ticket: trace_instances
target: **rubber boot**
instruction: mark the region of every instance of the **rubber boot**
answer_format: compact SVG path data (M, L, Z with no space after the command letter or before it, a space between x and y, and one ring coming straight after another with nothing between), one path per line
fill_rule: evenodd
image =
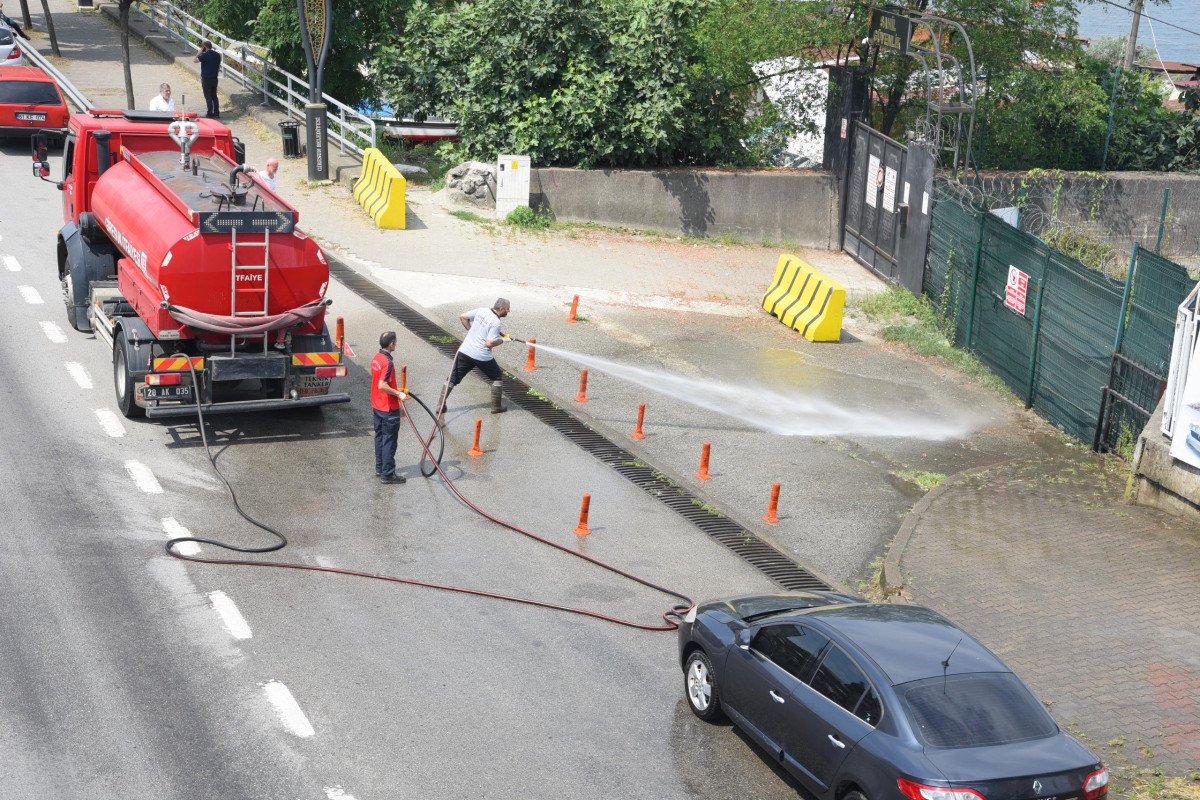
M499 381L491 383L491 414L504 413L507 409L504 403L502 393L502 385Z
M443 387L443 390L437 406L438 412L438 424L445 427L445 414L449 396L454 386L447 382Z

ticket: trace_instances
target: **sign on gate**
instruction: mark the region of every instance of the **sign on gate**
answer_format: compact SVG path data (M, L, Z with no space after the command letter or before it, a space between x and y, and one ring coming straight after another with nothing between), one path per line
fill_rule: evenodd
M1010 264L1008 274L1005 299L1005 305L1024 317L1025 311L1029 276Z
M912 20L903 15L872 8L869 28L871 43L885 49L903 54L907 54L912 35Z

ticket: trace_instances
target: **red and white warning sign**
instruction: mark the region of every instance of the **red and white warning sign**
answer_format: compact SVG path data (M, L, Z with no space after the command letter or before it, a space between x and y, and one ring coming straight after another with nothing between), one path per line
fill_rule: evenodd
M1023 316L1025 312L1029 276L1010 264L1008 275L1005 299L1005 305Z

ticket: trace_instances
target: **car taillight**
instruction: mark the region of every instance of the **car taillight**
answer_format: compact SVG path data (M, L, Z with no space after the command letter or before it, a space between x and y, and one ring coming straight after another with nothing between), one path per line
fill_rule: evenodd
M1097 800L1106 794L1109 782L1107 768L1102 768L1088 775L1085 781L1083 789L1086 800Z
M903 794L911 800L970 800L974 798L981 800L986 800L983 795L971 789L928 786L898 777L898 785Z
M146 376L146 384L154 386L177 385L182 384L182 374L177 372L175 373L167 373L151 374Z
M317 367L315 371L315 377L326 377L330 378L335 377L344 377L346 374L346 366L329 366L325 367Z
M6 58L8 60L19 58L22 54L18 45L14 44L10 52Z

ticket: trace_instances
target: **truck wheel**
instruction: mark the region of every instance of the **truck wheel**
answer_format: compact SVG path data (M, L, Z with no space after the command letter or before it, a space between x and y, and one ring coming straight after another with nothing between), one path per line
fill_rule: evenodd
M91 331L90 324L87 318L86 309L80 309L74 304L73 283L69 261L66 276L63 280L67 319L73 329L86 333Z
M114 384L118 406L122 414L127 418L134 418L144 416L145 410L137 405L135 400L137 383L129 368L128 358L124 331L118 331L114 343Z
M94 244L98 244L106 240L103 230L100 226L92 212L84 212L79 215L77 224L81 237L90 243Z

